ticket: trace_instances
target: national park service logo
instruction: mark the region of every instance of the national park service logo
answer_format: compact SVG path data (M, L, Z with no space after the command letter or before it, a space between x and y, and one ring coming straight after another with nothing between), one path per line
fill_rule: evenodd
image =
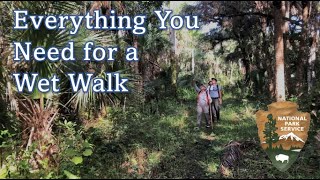
M275 167L282 172L287 170L294 162L297 158L305 143L308 137L308 134L310 122L310 114L301 112L298 111L298 104L291 102L276 102L268 105L268 111L263 111L261 110L256 113L256 121L258 129L258 133L260 140L262 148L266 151L270 159Z

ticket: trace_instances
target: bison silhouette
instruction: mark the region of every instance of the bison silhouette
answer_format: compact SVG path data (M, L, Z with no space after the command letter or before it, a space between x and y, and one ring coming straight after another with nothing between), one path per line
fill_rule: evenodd
M288 161L286 162L289 163L289 156L284 154L279 154L275 156L276 161L282 161L280 162L284 163L284 161Z

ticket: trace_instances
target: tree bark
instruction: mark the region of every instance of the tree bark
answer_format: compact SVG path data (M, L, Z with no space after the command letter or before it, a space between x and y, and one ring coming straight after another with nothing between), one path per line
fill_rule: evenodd
M304 81L305 83L307 79L306 76L306 67L308 59L308 49L306 41L307 40L308 28L309 15L310 9L310 5L311 5L309 1L302 1L302 23L303 21L302 28L300 45L300 49L298 61L297 66L297 77L296 75L297 89L298 93L301 93L302 89L303 91Z
M194 47L192 50L192 74L196 73L195 72L195 67L194 54Z
M177 65L177 60L176 55L177 57L177 52L176 32L174 29L170 28L170 32L169 37L170 35L170 41L172 44L170 56L171 75L171 85L174 96L176 96L177 86L177 81L178 73L177 69L178 63ZM172 8L173 10L172 3L169 2L169 6L171 10Z
M136 77L137 77L137 83L138 93L141 94L143 90L143 84L139 68L140 67L142 62L141 63L141 59L140 58L138 62L132 62L131 65L132 68ZM138 49L138 37L134 35L133 36L133 47L137 49ZM138 53L139 55L139 50Z
M277 102L281 101L285 101L286 96L285 91L285 85L284 58L284 43L283 38L284 26L284 22L282 18L283 17L285 16L285 9L286 9L284 1L274 1L274 12L275 20L274 18L275 30L275 49L276 69L276 100Z
M265 59L263 63L266 68L267 74L266 79L267 77L267 83L264 85L266 86L265 88L269 90L269 92L270 98L274 99L275 97L275 81L274 68L273 63L269 60L272 59L269 49L269 42L267 36L267 19L266 17L262 17L261 19L262 33L262 39L265 55Z
M308 91L309 93L315 83L316 74L315 70L316 58L317 49L319 38L319 29L318 31L320 21L316 18L317 16L313 18L313 19L311 31L312 41L309 53L308 66L307 75L308 87ZM314 14L319 14L319 9L314 8L313 11ZM314 5L320 5L318 4L320 3L316 4ZM310 6L311 8L311 3Z
M289 97L294 93L294 89L295 89L292 85L290 77L291 74L290 69L290 64L288 63L286 64L285 65L285 73L286 87L286 91ZM290 47L289 34L289 21L285 21L284 34L284 58L287 59L288 59L288 55L287 51ZM289 1L285 1L286 10L285 13L285 17L288 19L290 19L290 14L291 4Z
M318 32L315 26L314 26L311 33L312 35L312 43L309 54L308 65L307 79L308 81L308 91L309 93L314 84L315 78L315 68L316 54L318 42L319 36L319 30Z

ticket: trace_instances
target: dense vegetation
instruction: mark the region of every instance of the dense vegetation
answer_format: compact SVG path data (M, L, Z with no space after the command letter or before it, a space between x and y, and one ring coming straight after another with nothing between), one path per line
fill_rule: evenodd
M223 177L246 178L320 178L320 133L319 129L320 103L320 83L315 80L320 78L319 43L319 18L320 6L319 2L303 1L285 1L265 2L259 1L237 2L213 1L199 2L194 4L165 1L124 2L118 1L88 1L72 2L52 1L30 2L23 1L15 2L0 2L0 92L0 153L1 161L0 178L214 178ZM275 169L260 145L255 122L255 112L260 109L265 109L270 102L286 100L299 103L300 110L311 113L312 120L308 140L298 159L287 172L282 173ZM118 13L133 16L139 14L148 14L145 36L136 36L130 31L115 30L111 31L90 31L82 26L77 35L71 37L67 31L47 30L43 23L38 30L13 31L13 9L27 9L30 14L85 14L94 10L99 10L107 16L112 8ZM128 46L138 47L140 61L136 63L129 63L122 61L124 54L119 52L115 62L76 61L71 63L59 61L55 63L34 61L16 63L12 61L12 41L29 42L47 48L54 46L63 47L71 40L75 41L76 57L81 59L81 47L88 40L105 47L117 45L121 50ZM196 120L195 100L196 94L191 84L193 79L204 82L215 76L224 89L221 121L214 126L213 130L204 128L195 132ZM92 72L98 77L106 78L103 72L121 72L122 76L129 79L130 94L94 93L72 92L65 74L69 72ZM37 91L22 94L18 93L11 75L14 72L38 72L41 77L51 77L56 74L62 77L61 93L42 93ZM202 27L208 27L210 31L160 30L155 25L159 23L153 12L158 9L173 9L174 13L199 15Z

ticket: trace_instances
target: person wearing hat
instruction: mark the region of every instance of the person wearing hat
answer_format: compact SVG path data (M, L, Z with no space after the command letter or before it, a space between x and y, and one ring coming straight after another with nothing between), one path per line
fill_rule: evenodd
M220 119L220 106L222 103L222 88L217 83L217 79L213 78L208 82L209 86L207 88L208 91L212 100L211 106L212 112L211 114L213 119L217 121L221 120Z

